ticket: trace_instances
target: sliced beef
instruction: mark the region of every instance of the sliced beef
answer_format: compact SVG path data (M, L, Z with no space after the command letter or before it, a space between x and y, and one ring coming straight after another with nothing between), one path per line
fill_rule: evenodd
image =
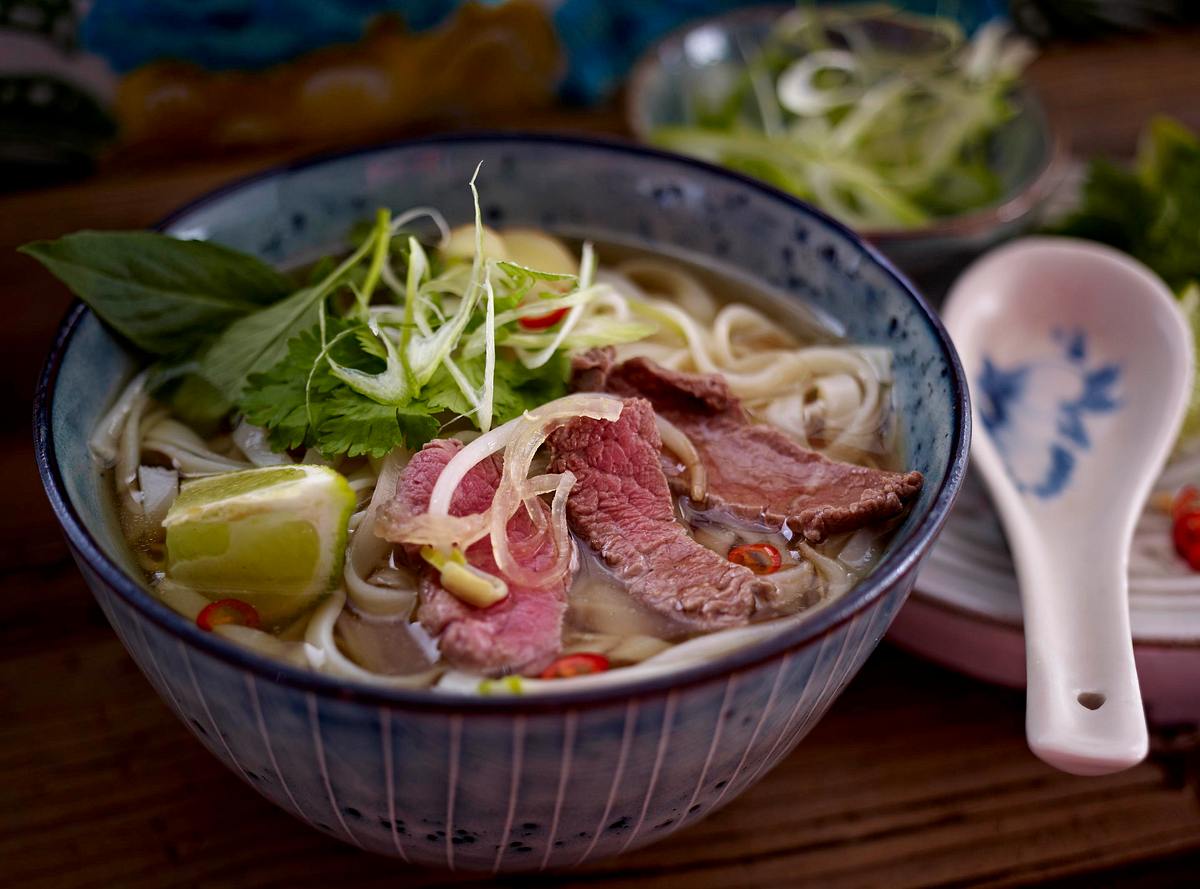
M690 437L707 471L709 506L722 507L743 518L773 526L785 523L812 543L899 515L919 492L923 481L920 472L895 473L834 461L804 447L770 425L753 423L721 375L684 373L668 370L644 358L635 358L615 365L610 350L593 350L575 360L575 388L649 399L656 411ZM673 488L686 493L689 483L686 473L672 461L664 462Z
M674 515L673 502L659 457L661 444L651 404L642 398L629 399L616 422L577 418L554 432L549 439L552 472L572 471L577 480L566 506L572 528L626 585L632 597L673 620L680 634L746 624L759 605L771 602L777 592L773 584L693 541Z
M546 588L527 588L508 580L509 596L488 608L477 608L458 599L439 584L436 570L422 564L419 597L418 618L425 630L437 639L442 656L455 667L491 675L537 670L560 652L569 576ZM454 440L434 440L415 454L399 478L395 499L382 510L377 523L378 534L395 542L400 542L395 526L406 517L425 512L438 477L462 445ZM450 511L454 516L482 513L490 506L501 479L502 463L494 456L475 466L465 477L452 498ZM549 535L540 535L524 509L519 509L507 525L509 548L525 567L535 570L547 568L555 559L555 547ZM488 536L467 548L467 561L481 570L500 576Z

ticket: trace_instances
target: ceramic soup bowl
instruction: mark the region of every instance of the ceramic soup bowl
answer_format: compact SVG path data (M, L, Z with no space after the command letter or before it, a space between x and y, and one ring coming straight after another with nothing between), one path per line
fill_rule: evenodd
M872 575L850 592L764 640L672 673L598 688L539 696L484 697L425 690L387 690L350 683L267 660L197 628L152 597L124 541L104 483L89 457L86 440L97 419L135 369L136 361L86 309L76 305L62 325L38 392L36 437L41 476L82 572L119 637L157 692L202 743L250 786L312 827L364 849L423 865L503 871L568 866L638 847L666 836L736 798L798 744L858 670L898 612L959 488L967 457L969 414L962 370L939 322L918 295L875 251L837 222L779 192L715 167L638 147L565 138L502 135L435 139L369 149L270 171L216 192L169 218L162 229L179 237L211 239L285 265L339 246L348 229L378 207L439 206L454 225L472 218L467 182L480 160L484 219L494 225L538 226L563 235L648 248L704 261L817 308L856 342L888 345L895 353L895 399L909 466L926 474L924 489Z

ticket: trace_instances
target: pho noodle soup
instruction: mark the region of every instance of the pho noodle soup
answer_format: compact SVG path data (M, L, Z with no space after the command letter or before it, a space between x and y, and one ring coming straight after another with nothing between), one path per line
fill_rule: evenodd
M286 276L289 291L225 319L183 359L165 353L128 385L92 436L92 452L108 473L121 523L157 598L202 628L290 664L374 685L501 693L571 687L677 668L743 644L846 592L869 573L923 481L903 465L892 406L890 352L843 342L793 300L674 258L590 243L568 244L540 231L467 225L451 231L436 210L423 208L393 217L383 211L354 251ZM258 262L220 247L223 262ZM94 306L121 333L141 345L132 333Z

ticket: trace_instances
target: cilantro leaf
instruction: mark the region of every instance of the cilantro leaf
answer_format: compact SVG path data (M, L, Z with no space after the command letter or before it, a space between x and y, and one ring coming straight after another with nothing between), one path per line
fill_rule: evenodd
M285 356L266 372L252 375L238 406L249 422L266 428L271 446L278 450L314 447L326 456L383 456L397 446L418 447L436 435L440 424L427 407L417 402L402 408L381 404L353 390L334 375L323 357L319 326L314 326L289 340ZM326 323L327 343L348 331L331 350L340 363L369 371L378 368L378 359L362 351L358 343L358 323L331 316Z
M319 411L314 434L316 449L328 456L343 454L352 457L362 455L381 457L400 445L416 449L436 436L440 426L439 421L418 405L395 406L381 404L354 392L347 386L340 386L324 399Z
M309 440L309 412L306 403L306 384L322 350L318 328L314 327L291 340L285 357L267 372L252 375L238 406L249 422L267 429L270 443L277 450L295 449L314 442ZM308 396L315 399L327 394L331 388L327 383L332 375L318 372L314 376Z

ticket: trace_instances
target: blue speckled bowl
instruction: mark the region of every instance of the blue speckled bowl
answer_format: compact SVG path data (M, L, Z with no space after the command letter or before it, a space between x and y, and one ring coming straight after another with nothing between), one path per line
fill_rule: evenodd
M479 160L485 219L708 258L812 304L842 324L853 340L891 346L896 354L896 396L911 465L926 474L926 486L874 574L849 594L780 636L673 675L584 692L526 699L473 698L429 692L380 690L316 675L261 658L199 629L148 595L87 453L87 434L136 364L89 311L76 306L63 324L40 383L36 412L37 453L43 481L81 570L121 640L156 690L202 743L261 794L320 830L367 850L418 863L456 868L513 870L565 866L621 852L666 836L734 798L792 750L855 674L894 618L959 488L967 457L969 413L962 370L941 326L918 295L870 248L845 228L796 200L727 171L637 147L568 138L500 135L436 139L372 149L275 170L221 190L172 216L162 228L179 236L209 238L281 263L332 246L376 205L442 207L453 223L469 220L467 180Z

